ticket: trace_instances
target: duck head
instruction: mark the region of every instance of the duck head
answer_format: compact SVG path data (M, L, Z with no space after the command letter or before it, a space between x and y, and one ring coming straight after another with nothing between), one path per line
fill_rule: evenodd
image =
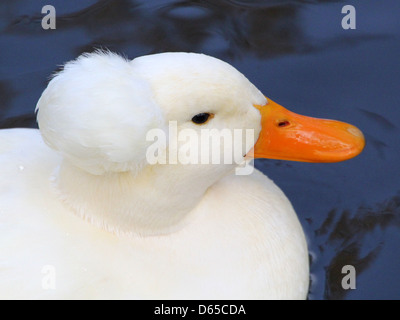
M227 129L231 132L251 130L255 139L249 144L244 135L232 140L232 147L219 146L222 156L240 149L238 158L242 161L252 157L315 162L335 162L349 159L359 154L365 145L363 135L356 127L342 122L304 117L291 112L267 98L237 70L225 62L202 54L186 53L167 53L145 56L129 61L115 54L106 51L83 55L74 61L67 63L62 71L54 76L37 105L39 127L44 140L49 146L60 153L64 159L57 177L57 186L70 206L87 218L113 230L134 231L143 234L154 234L167 232L175 228L198 203L208 188L237 166L238 161L214 163L204 166L200 162L189 166L179 163L149 163L149 151L154 145L154 138L149 137L149 132L156 130L166 133L167 142L158 144L157 154L178 154L183 146L187 146L189 142L178 138L171 144L171 123L175 124L175 135L189 129L200 137L204 130L211 130L211 137ZM203 158L201 151L197 158Z

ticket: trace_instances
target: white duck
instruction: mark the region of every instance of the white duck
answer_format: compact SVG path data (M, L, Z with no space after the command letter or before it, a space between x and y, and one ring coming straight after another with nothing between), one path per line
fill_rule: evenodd
M37 105L40 131L31 129L0 130L0 299L24 298L45 299L59 298L90 299L102 298L157 299L303 299L307 296L309 280L308 252L304 233L290 202L274 183L257 170L251 175L235 175L236 164L195 165L171 164L147 164L146 154L153 141L148 141L147 133L152 129L167 130L169 121L176 121L178 130L190 128L198 132L203 129L253 129L258 140L254 148L254 156L316 162L342 161L357 155L363 149L364 141L361 131L350 125L338 122L302 117L288 111L266 98L242 74L226 63L206 55L183 53L167 53L142 57L129 61L115 54L102 52L84 55L69 64L52 79ZM165 153L179 146L166 145Z

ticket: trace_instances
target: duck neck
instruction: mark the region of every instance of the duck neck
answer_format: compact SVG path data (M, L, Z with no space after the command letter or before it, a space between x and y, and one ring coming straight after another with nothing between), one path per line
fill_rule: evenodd
M138 175L130 172L116 173L109 173L102 175L93 175L73 165L65 160L61 165L55 180L55 185L63 200L73 211L86 220L111 232L121 234L144 235L161 235L177 231L189 221L190 214L200 201L209 187L224 176L227 172L218 167L208 171L207 176L189 174L187 167L174 165L158 165L145 167Z

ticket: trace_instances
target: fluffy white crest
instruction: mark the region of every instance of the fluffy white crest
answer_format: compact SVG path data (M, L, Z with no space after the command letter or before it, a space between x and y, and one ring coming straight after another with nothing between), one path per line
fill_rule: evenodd
M146 133L153 128L163 128L164 122L161 110L153 100L151 90L147 82L140 78L133 72L133 68L129 61L115 54L107 52L97 52L90 54L84 54L76 60L66 64L63 70L53 78L37 104L39 126L45 142L51 147L57 150L75 165L93 174L101 174L108 172L138 171L146 162L146 150L150 143L146 141Z

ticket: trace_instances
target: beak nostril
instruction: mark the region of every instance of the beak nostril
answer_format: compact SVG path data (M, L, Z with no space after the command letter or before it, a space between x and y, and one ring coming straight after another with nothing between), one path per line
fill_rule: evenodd
M286 120L282 120L284 121L279 121L277 124L278 127L286 127L290 125L290 122Z

